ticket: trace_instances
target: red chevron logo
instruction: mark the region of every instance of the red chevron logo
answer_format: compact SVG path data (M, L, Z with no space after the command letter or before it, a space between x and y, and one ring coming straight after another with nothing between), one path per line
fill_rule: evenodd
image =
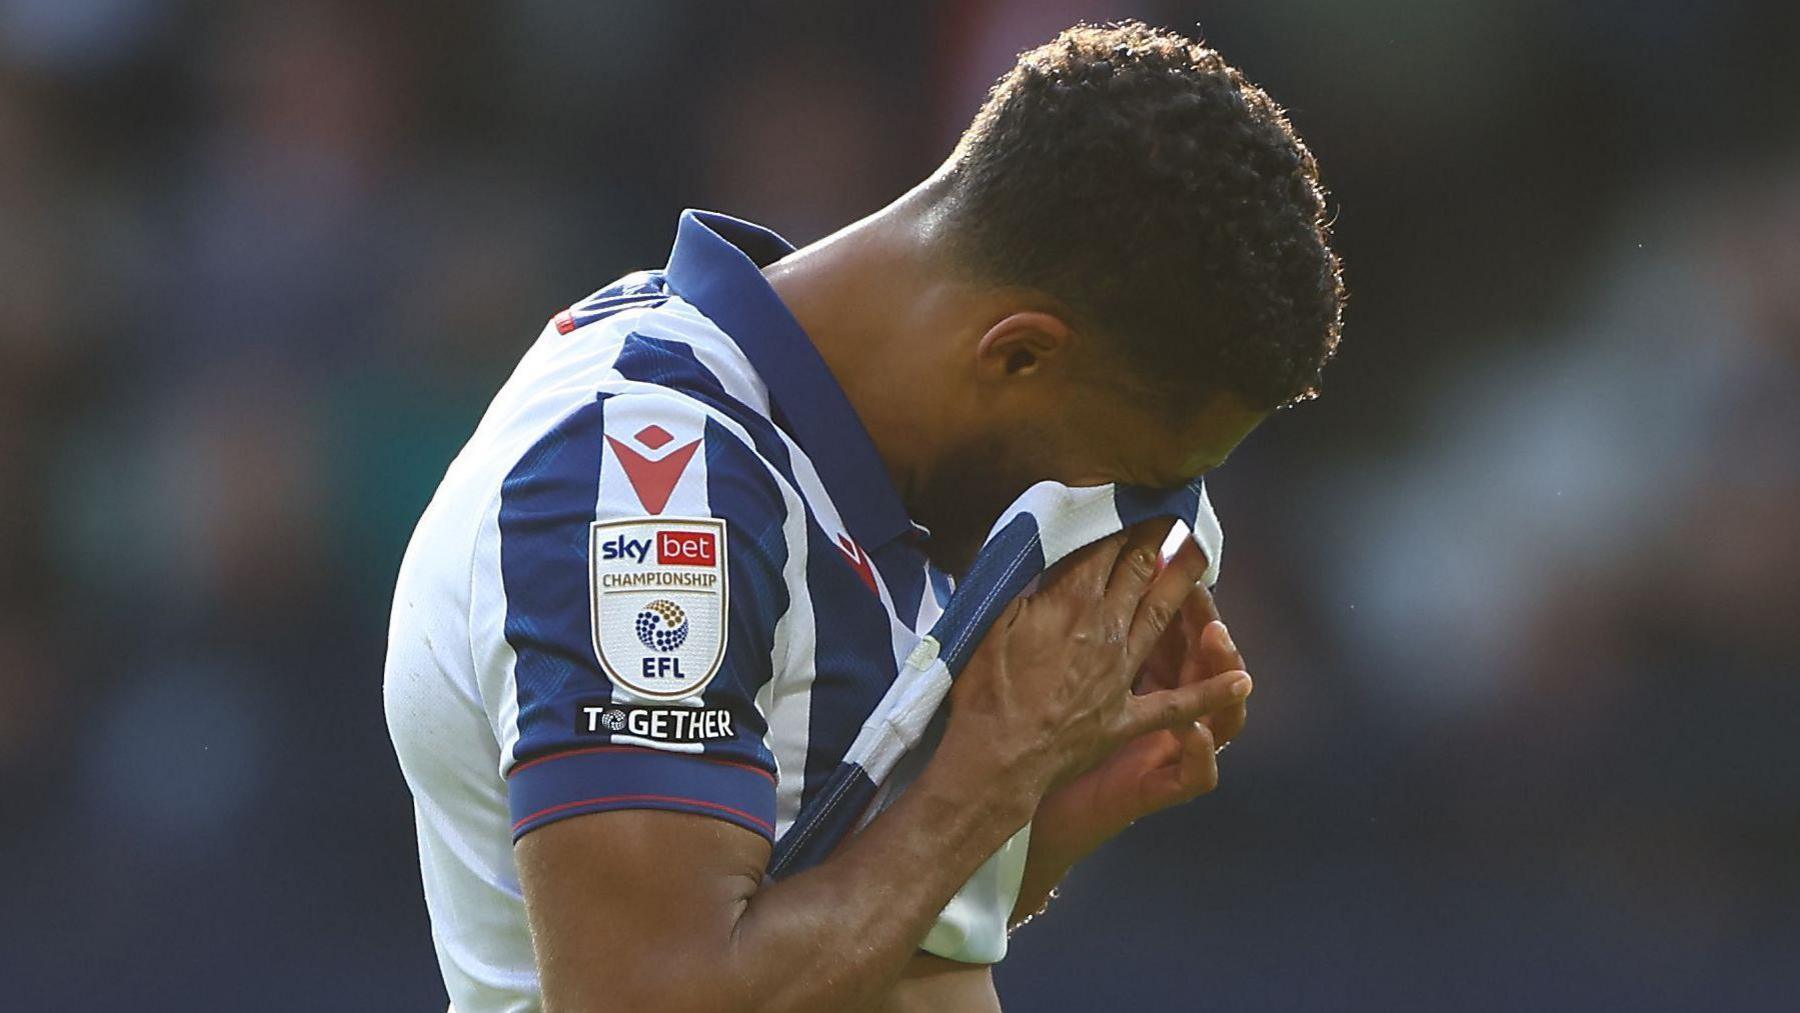
M857 573L872 592L879 594L872 562L866 552L847 535L839 534L837 548L849 564Z
M672 493L701 442L697 440L676 449L657 459L650 459L609 434L607 439L642 505L649 514L660 514L667 505ZM654 449L673 439L659 427L650 426L634 437Z

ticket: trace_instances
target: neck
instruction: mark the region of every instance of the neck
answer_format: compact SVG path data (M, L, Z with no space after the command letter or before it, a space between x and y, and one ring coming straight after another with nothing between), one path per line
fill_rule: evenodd
M805 330L860 417L901 496L910 508L939 443L936 413L923 400L933 388L923 383L932 372L929 356L936 351L916 339L929 332L929 320L960 287L933 261L930 239L938 200L933 181L926 181L885 208L799 250L764 269L765 277Z

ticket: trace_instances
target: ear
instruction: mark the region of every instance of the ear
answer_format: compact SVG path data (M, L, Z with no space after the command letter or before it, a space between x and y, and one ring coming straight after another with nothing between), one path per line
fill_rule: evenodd
M1066 355L1074 340L1074 331L1059 317L1041 311L1026 311L1011 314L997 322L982 336L976 347L978 371L992 379L1007 379L1036 375L1055 355Z

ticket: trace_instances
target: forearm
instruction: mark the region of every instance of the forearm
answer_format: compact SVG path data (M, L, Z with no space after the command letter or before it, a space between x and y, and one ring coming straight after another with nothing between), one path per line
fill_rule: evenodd
M1150 546L1161 534L1144 527L1132 547L1119 535L1082 550L1030 596L1017 599L998 617L950 692L950 721L927 767L894 804L816 868L781 882L766 883L769 843L750 827L684 811L633 809L589 813L538 827L515 846L546 1009L652 1008L663 1010L853 1010L881 1001L950 898L1038 810L1049 788L1150 731L1188 723L1245 694L1217 680L1135 695L1129 679L1198 575L1173 566L1157 577Z
M750 898L732 932L726 965L742 996L755 996L758 1010L840 1010L860 1008L879 1000L896 981L942 908L987 858L1028 820L1034 800L996 791L945 762L934 762L895 804L813 870L763 888Z

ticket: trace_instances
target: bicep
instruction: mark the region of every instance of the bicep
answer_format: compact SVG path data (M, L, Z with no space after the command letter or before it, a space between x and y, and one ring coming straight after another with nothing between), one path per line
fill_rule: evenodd
M515 851L532 932L546 1010L675 1009L681 999L697 1000L696 983L708 979L694 968L722 969L740 916L760 884L770 847L765 837L728 822L687 813L656 810L623 810L588 814L547 825L520 839Z

